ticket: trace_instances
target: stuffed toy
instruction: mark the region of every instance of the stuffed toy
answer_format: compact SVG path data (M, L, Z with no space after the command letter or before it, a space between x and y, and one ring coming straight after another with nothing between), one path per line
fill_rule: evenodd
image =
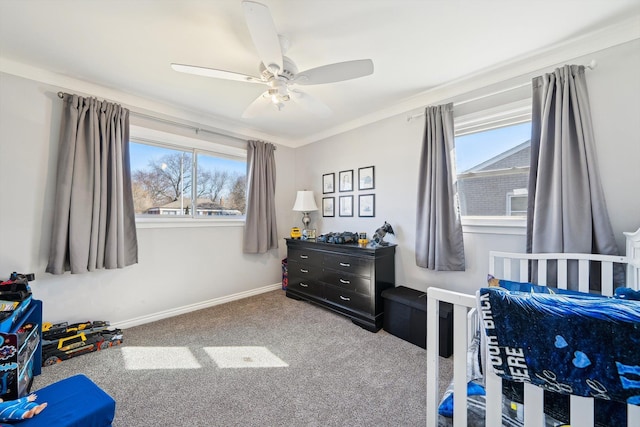
M34 403L37 397L34 393L29 395L15 400L5 401L0 398L0 421L13 421L31 418L40 413L46 408L47 403L38 404Z
M384 236L388 233L394 235L394 232L390 224L385 221L383 225L375 231L374 236L373 234L372 241L374 246L386 246L390 243L384 241Z

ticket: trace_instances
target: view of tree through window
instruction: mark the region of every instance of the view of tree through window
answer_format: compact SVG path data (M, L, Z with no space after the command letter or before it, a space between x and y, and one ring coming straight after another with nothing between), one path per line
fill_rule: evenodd
M242 159L229 158L205 151L182 149L131 141L130 150L133 195L136 214L193 216L197 217L226 216L241 216L245 214L246 180L246 161Z
M530 136L531 122L526 122L455 137L455 146L456 164L461 213L464 216L526 216L527 192L530 155Z

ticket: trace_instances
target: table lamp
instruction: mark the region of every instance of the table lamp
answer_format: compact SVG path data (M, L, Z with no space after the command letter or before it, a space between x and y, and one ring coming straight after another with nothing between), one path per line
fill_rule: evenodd
M309 213L313 211L317 211L318 209L314 199L314 195L313 191L303 190L297 192L297 196L294 204L293 211L298 211L303 213L302 222L306 230L309 227L310 221Z

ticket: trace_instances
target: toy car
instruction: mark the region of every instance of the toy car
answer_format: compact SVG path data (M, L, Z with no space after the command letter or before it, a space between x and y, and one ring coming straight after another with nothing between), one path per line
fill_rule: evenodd
M120 329L108 330L102 330L93 332L85 331L56 340L44 345L43 341L42 354L43 366L50 366L65 360L87 353L102 350L112 346L121 344L123 339L122 331Z
M42 327L43 332L42 337L43 341L43 345L49 343L56 341L60 339L76 335L80 331L86 332L85 334L102 331L109 327L109 322L105 321L86 321L88 322L75 323L70 325L66 322L56 324L44 323Z

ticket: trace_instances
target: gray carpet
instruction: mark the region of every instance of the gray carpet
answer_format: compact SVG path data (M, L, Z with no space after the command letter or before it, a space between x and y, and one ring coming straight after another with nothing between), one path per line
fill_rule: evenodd
M371 333L355 325L348 319L311 304L286 298L282 290L267 293L124 330L124 345L77 357L43 369L42 375L35 378L33 390L78 373L84 373L116 400L116 416L113 425L117 427L162 426L425 426L426 350L384 332ZM235 362L248 367L222 368L223 360L213 359L232 346L242 348ZM271 361L262 357L266 349L277 358L276 363L287 366L255 367ZM440 364L446 378L450 376L451 359L440 358ZM448 380L444 378L440 385L444 390Z

